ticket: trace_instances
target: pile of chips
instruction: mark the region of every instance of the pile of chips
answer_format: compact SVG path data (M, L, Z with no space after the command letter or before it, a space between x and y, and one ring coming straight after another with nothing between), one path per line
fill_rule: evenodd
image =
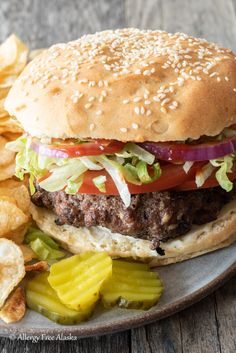
M19 137L23 131L15 118L10 116L4 108L4 101L11 87L19 75L25 67L28 61L40 52L32 53L29 57L29 51L26 45L15 35L11 35L5 42L0 45L0 256L0 268L1 272L0 281L0 317L6 322L14 322L20 320L24 314L25 310L25 303L24 294L22 288L18 286L24 276L25 272L24 263L30 261L34 256L32 250L22 243L31 219L29 210L30 206L30 198L27 185L19 181L14 177L15 169L15 153L5 148L6 143Z
M3 237L14 240L18 244L22 242L26 226L29 221L29 210L30 200L27 187L14 179L15 165L15 153L6 149L6 143L15 139L23 132L16 119L10 116L4 108L4 101L11 87L19 75L27 64L29 51L27 47L18 37L13 34L9 37L0 46L0 237Z
M15 118L9 116L9 115L4 109L4 101L8 92L15 81L26 65L28 58L28 53L29 51L26 45L18 38L13 34L0 46L0 134L10 133L10 134L17 134L22 132L22 130Z

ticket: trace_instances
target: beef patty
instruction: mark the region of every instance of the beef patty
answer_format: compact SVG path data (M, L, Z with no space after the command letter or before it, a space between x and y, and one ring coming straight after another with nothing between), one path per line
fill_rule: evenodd
M127 209L119 196L93 195L83 194L69 195L62 191L54 192L48 192L36 185L36 192L32 197L32 201L38 206L43 206L54 211L58 218L56 222L58 225L67 224L77 227L83 226L87 227L96 226L103 226L108 228L113 232L118 232L127 235L150 240L152 243L152 248L157 248L160 241L164 241L187 233L191 228L193 224L203 224L216 219L220 210L232 197L232 193L227 193L219 187L185 192L166 191L132 195L131 200L131 204Z

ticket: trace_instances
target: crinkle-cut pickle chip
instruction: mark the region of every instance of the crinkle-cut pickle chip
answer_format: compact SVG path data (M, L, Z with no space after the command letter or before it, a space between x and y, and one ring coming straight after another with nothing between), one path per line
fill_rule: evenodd
M50 270L50 274L48 278L49 283L56 292L62 303L63 303L68 307L74 309L79 309L84 310L94 305L100 296L100 289L104 281L110 277L112 273L112 259L104 252L87 252L82 254L76 255L60 261L52 265Z
M51 320L59 324L67 325L71 325L76 324L89 318L92 312L93 308L90 308L82 311L78 311L70 309L61 303L56 293L51 287L48 281L49 272L45 272L35 276L33 279L29 280L26 286L26 301L29 308L45 316Z
M105 281L101 289L102 301L105 307L120 306L118 307L127 308L140 309L147 310L157 303L163 291L163 285L157 273L150 270L149 266L146 264L134 262L128 262L124 260L113 260L112 272L112 276L109 280Z

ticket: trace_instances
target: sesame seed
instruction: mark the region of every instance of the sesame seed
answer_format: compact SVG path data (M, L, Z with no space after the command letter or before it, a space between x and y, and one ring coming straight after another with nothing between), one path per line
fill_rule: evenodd
M152 71L151 73L151 70L144 70L143 73L143 75L151 75Z
M111 92L115 81L112 77L128 76L130 73L147 76L154 74L160 68L170 71L170 77L174 77L173 81L165 80L165 84L157 83L157 92L152 94L144 87L144 93L136 93L137 97L128 96L121 98L123 104L143 102L144 107L134 106L135 114L151 114L146 107L154 102L161 102L161 112L166 112L166 107L171 110L176 109L178 105L173 101L175 93L174 86L182 87L188 80L200 81L204 78L203 74L216 78L216 83L221 80L230 81L228 76L221 77L215 68L222 61L236 58L229 50L221 48L213 43L209 43L202 39L197 39L180 33L170 34L163 31L151 31L132 29L110 30L92 35L86 35L75 41L64 44L58 44L49 49L50 55L36 59L31 63L28 72L21 77L21 82L28 82L44 88L53 81L59 81L58 84L67 85L73 81L81 85L85 84L92 88L96 86L96 97L87 92L82 93L74 91L70 98L73 102L77 102L84 95L88 105L96 99L102 104L106 96ZM111 78L108 88L108 80L92 81L91 77L82 77L87 73L88 69L93 68L98 63L102 69L101 76Z
M86 109L89 109L92 105L92 103L88 103L84 105L85 110Z
M90 81L88 84L89 87L94 87L96 84L96 82L94 81Z
M170 102L170 98L166 98L161 102L161 106L163 106L167 103Z
M82 79L78 81L79 84L88 83L88 80L86 79Z
M217 72L214 72L210 74L209 77L213 77L217 75Z
M124 133L128 132L127 131L127 128L122 127L121 129L120 127L120 131Z
M167 112L166 108L162 107L160 108L162 109L160 109L162 113L167 113Z
M132 128L134 129L138 129L139 126L137 125L139 124L133 123L132 124Z
M72 96L72 101L74 104L78 102L79 99L78 96L74 96L73 98Z
M145 108L142 106L141 105L140 112L142 116L145 112Z
M103 113L102 110L98 110L96 113L97 116L103 115L101 114Z
M140 110L138 106L137 105L134 109L134 112L138 115L140 115Z
M142 100L142 97L134 97L133 100L133 102L138 102Z
M153 99L155 102L160 102L160 98L158 96L154 96Z
M152 113L152 112L149 108L146 112L146 116L150 116Z
M236 92L236 88L233 88L233 91Z
M92 131L94 129L95 125L94 123L91 123L89 127L90 131Z

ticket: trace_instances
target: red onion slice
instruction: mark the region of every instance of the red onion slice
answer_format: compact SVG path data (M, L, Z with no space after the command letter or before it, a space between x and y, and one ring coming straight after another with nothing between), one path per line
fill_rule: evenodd
M224 156L236 151L236 137L231 137L233 138L228 138L222 141L210 142L197 145L193 145L181 143L172 143L174 142L167 143L165 142L161 143L149 142L139 143L140 146L156 156L158 160L159 159L169 161L203 161L207 160L216 159Z
M68 156L68 154L60 150L54 149L50 149L48 146L41 143L40 142L32 141L30 147L33 150L37 153L41 155L46 156L52 158L67 158Z

